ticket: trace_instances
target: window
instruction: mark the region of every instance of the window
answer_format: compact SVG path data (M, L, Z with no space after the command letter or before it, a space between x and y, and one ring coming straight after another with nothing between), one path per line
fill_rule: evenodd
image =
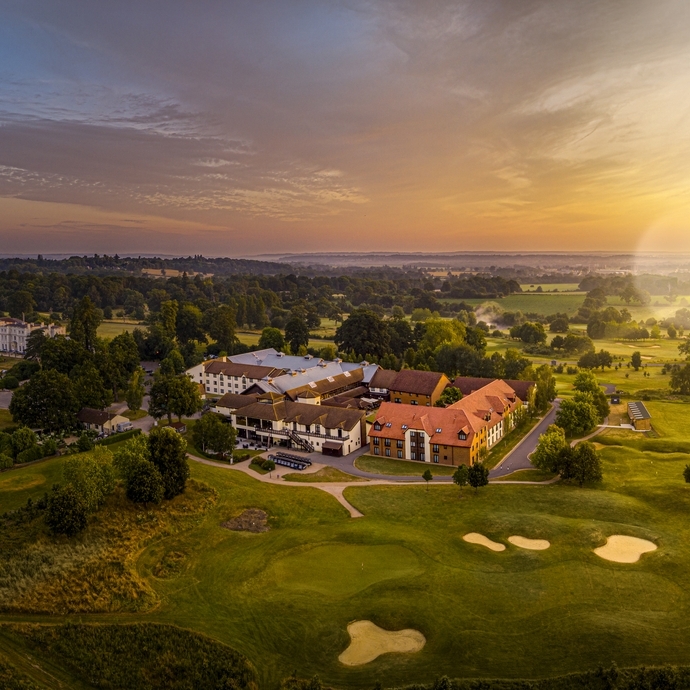
M379 445L380 443L380 439L378 437L374 437L373 440L373 444L375 445Z
M408 425L403 424L402 427L403 430L407 430L408 429ZM414 433L413 431L412 433Z
M377 447L374 448L374 453L375 455L379 455L380 453L380 449Z
M411 400L410 403L412 405L418 405L418 402L415 400Z
M397 440L397 448L403 448L403 441L401 440Z
M380 431L382 427L381 424L377 421L374 425L374 429L378 431Z
M465 432L461 431L460 433L459 431L458 438L461 440L465 440L467 439L467 435Z
M439 461L439 456L436 454L434 454L433 457L433 461L434 463L438 463Z
M391 440L387 438L387 439L384 440L384 443L386 447L390 447L391 445Z
M417 452L413 451L411 453L411 458L412 460L416 460L416 453Z
M421 452L420 455L420 459L421 461L425 461L425 453Z
M389 423L386 423L386 427L389 428L393 427L391 422L387 422Z
M424 437L424 433L423 431L419 431L418 434L418 435L422 440Z
M433 444L433 449L432 449L434 453L438 453L439 451L439 446L435 444L434 446Z
M400 403L402 402L401 398L397 397L399 398L395 398L394 402L399 404Z
M448 458L448 456L446 455L444 455L444 460L447 460Z
M400 450L398 450L397 453L397 457L401 459L403 458L403 452Z
M390 457L391 453L390 448L386 448L385 451L385 455L388 457Z

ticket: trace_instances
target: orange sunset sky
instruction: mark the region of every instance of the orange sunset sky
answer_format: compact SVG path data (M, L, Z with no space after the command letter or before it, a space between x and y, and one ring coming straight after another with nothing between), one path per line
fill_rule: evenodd
M690 4L685 0L485 0L450 2L167 1L94 3L86 0L8 0L0 5L0 253L99 252L228 255L337 250L690 250Z

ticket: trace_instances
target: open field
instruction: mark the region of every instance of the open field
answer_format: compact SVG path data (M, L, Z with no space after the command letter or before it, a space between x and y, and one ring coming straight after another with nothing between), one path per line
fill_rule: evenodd
M274 688L295 669L303 678L318 674L324 682L340 688L371 688L378 679L386 686L429 681L444 674L455 677L544 677L616 663L620 666L690 662L688 569L690 565L690 490L681 477L688 455L669 451L668 439L682 438L690 420L690 404L650 403L654 417L662 420L659 440L631 437L622 445L603 445L604 483L599 487L492 485L476 492L451 486L371 486L354 483L344 494L366 517L354 520L330 495L306 486L265 485L239 472L192 463L192 476L217 490L218 501L191 530L158 539L139 555L135 568L160 598L160 607L148 614L107 615L107 622L147 621L177 624L209 635L244 653L260 671L259 687ZM346 625L353 620L369 620L387 630L416 629L428 640L422 651L405 656L385 655L364 666L346 667L337 658L350 643ZM633 564L618 564L600 558L592 551L616 533L653 541L659 548ZM219 526L251 507L267 512L270 531L259 534L232 532ZM43 492L42 486L14 489L7 485L0 495L0 506L15 505ZM152 574L168 552L184 554L184 566L172 577L161 579ZM469 532L478 532L507 547L499 554L461 540ZM527 551L508 544L511 535L550 541L547 551ZM0 477L19 477L60 464L57 459L32 467L3 473Z
M565 292L572 293L576 292L580 294L584 297L586 293L579 290L578 283L536 283L530 284L524 283L520 285L524 292L535 292L540 286L543 292L553 292L555 291L561 293Z
M0 409L0 431L8 427L15 425L12 416L9 411L10 410L4 409Z
M135 321L121 321L115 320L113 321L103 321L98 328L97 333L99 337L111 339L125 332L131 332L138 328L145 328L145 325Z
M416 476L421 477L425 470L429 469L434 475L445 476L449 476L453 474L457 468L438 464L428 463L424 463L420 461L402 460L370 455L363 455L355 460L355 466L363 471L378 474L383 474L396 476Z

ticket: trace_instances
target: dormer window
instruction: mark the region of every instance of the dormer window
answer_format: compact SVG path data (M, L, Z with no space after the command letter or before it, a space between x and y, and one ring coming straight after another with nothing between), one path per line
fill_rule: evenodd
M377 431L380 431L382 427L380 423L378 422L377 421L374 425L374 429Z
M460 431L458 435L458 438L463 441L467 439L467 435L464 431Z

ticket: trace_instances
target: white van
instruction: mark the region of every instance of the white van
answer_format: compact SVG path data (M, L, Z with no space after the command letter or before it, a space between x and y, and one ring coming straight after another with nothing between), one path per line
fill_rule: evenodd
M117 424L116 427L116 431L118 432L122 432L130 430L134 428L132 422L130 421L125 421L127 422L122 422Z

